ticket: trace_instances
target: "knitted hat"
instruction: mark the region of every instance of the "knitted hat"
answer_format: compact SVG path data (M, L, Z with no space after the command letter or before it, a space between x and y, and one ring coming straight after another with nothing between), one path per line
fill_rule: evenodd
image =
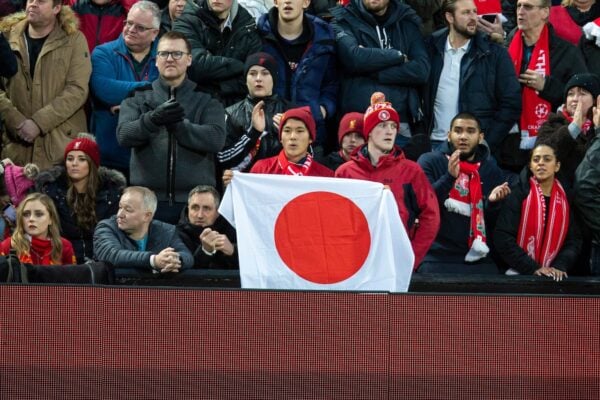
M278 75L278 69L277 62L274 57L267 53L263 52L258 52L250 55L247 58L244 65L244 76L246 76L250 68L257 65L266 68L270 73L272 77L273 81L273 85L275 88Z
M68 153L72 151L81 151L90 157L96 166L96 167L100 167L100 153L97 144L94 140L86 138L77 138L73 140L66 146L64 154L64 159L66 160Z
M363 119L364 117L362 113L355 112L351 112L344 115L340 122L338 130L338 142L341 146L342 139L347 133L357 132L363 135Z
M600 18L597 19L584 25L582 29L585 36L588 41L594 41L596 46L600 47Z
M34 164L27 164L25 167L17 166L13 164L7 164L4 168L4 178L6 189L13 205L18 205L25 197L30 189L34 184L33 180L39 172L39 168Z
M565 87L564 96L566 102L567 95L570 89L574 87L579 87L584 89L591 93L593 97L595 103L596 98L600 93L600 77L593 73L578 73L580 74L575 74L570 78Z
M316 124L313 117L309 106L304 106L302 107L294 108L289 110L284 113L281 119L279 127L279 139L281 139L283 129L287 120L291 118L300 120L304 123L309 132L311 138L314 142L316 138Z
M400 122L399 115L389 102L385 102L385 95L380 92L374 92L371 97L371 105L365 112L364 118L363 135L367 141L370 133L378 123L390 120L396 122L398 125Z

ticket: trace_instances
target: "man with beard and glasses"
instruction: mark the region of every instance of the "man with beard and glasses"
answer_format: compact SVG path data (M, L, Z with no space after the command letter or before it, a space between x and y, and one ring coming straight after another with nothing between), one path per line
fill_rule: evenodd
M493 155L498 153L500 144L519 118L521 106L520 87L510 58L506 49L490 40L489 35L477 31L477 8L472 0L446 0L443 6L444 14L448 27L434 33L427 41L431 64L430 82L425 97L425 108L429 123L428 131L431 136L433 150L439 149L445 142L452 117L460 112L471 112L481 121L481 128L486 134L486 141Z
M511 192L507 182L502 182L502 173L494 159L490 157L488 148L483 144L484 136L477 118L472 113L460 113L452 119L450 129L447 133L447 140L439 150L422 155L418 161L436 192L440 210L440 228L436 238L418 270L423 273L498 274L498 269L489 256L487 233L492 231L491 227L499 210L489 205L503 199Z

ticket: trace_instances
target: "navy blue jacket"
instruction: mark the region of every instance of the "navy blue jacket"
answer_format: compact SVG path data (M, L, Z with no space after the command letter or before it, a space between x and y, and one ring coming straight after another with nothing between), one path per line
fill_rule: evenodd
M436 194L440 210L440 227L437 236L423 261L428 261L464 263L464 258L469 250L468 241L470 230L470 218L447 210L444 203L448 197L456 179L448 173L448 157L454 150L446 142L440 151L435 151L424 154L418 159L418 163L424 171ZM484 216L486 225L487 245L491 245L490 234L500 207L488 207L487 198L493 189L504 182L502 172L493 158L489 156L489 149L484 145L479 145L476 154L475 161L480 163L479 172L482 185L482 191L484 207Z
M521 88L516 76L515 70L507 50L503 47L490 41L487 35L478 32L472 39L468 50L461 61L461 69L459 87L459 101L458 108L459 112L469 112L475 115L481 122L481 128L484 133L486 141L494 153L499 149L499 145L515 123L519 122L521 111ZM427 42L429 55L431 63L431 70L429 82L425 95L425 111L429 125L427 132L430 133L433 128L433 109L438 86L444 63L444 54L449 30L445 28L432 34Z
M339 86L336 69L335 44L333 30L329 24L318 18L304 13L305 22L304 27L311 30L311 40L294 73L290 69L288 63L281 49L282 44L278 40L274 32L277 28L273 25L277 18L277 8L272 8L270 12L261 16L258 23L258 31L262 38L263 50L271 55L277 60L278 70L278 75L273 92L280 97L288 100L298 106L309 105L317 126L317 137L316 144L323 145L327 133L324 120L320 110L320 105L325 108L328 116L333 116L336 111L337 92ZM290 89L289 93L285 93L289 82Z
M363 7L362 0L353 0L345 7L337 7L331 11L334 18L333 26L336 34L337 52L342 71L340 102L340 115L353 111L364 112L370 104L370 96L377 91L381 91L399 113L401 122L416 122L422 120L421 101L419 93L420 86L424 85L429 77L430 65L420 27L421 21L413 9L397 0L389 0L390 14L383 26L378 26L374 16ZM378 29L382 38L387 37L386 43L379 42Z

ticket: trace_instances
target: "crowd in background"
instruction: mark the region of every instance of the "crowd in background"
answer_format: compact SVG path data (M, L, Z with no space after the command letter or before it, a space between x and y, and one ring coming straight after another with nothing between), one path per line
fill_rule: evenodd
M236 230L217 213L220 197L233 177L233 171L362 179L384 183L393 193L416 256L414 268L417 273L534 274L560 280L571 274L600 274L600 167L597 135L600 131L600 6L593 0L565 0L561 5L547 0L501 0L500 9L482 16L474 0L343 0L337 3L325 0L139 0L11 0L0 3L0 116L2 121L3 233L0 254L15 252L23 262L45 265L82 263L93 260L165 274L187 268L238 268Z

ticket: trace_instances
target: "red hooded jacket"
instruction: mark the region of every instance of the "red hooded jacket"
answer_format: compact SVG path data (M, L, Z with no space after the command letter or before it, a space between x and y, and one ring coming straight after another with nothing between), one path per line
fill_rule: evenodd
M335 173L335 177L358 179L379 182L390 187L398 206L401 218L407 230L415 256L414 269L418 267L434 240L439 229L440 217L438 202L436 195L424 172L418 164L407 159L400 148L396 147L387 155L380 157L377 166L373 166L367 152L367 145L365 144L351 155L351 160L340 166Z

